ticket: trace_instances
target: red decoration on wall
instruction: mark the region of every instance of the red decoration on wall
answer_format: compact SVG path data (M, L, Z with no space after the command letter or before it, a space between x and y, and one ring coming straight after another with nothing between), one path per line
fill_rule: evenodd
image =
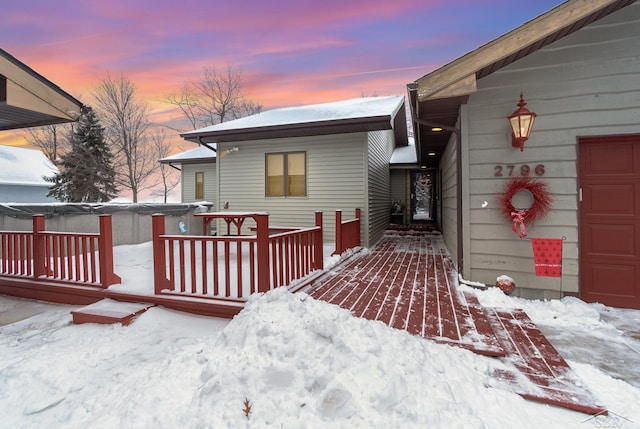
M531 238L532 242L534 258L535 270L536 276L561 277L562 265L562 252L563 240L555 238Z
M511 178L505 185L503 191L497 197L502 212L512 223L512 230L518 234L521 239L526 237L526 232L525 225L534 225L537 221L546 217L551 209L553 198L549 191L547 182L527 176L517 176ZM529 191L533 197L533 204L527 209L518 209L512 205L512 198L518 193L524 190Z

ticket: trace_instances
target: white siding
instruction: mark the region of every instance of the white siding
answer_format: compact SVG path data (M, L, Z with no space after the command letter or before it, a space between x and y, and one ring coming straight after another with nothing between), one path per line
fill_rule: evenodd
M471 228L466 232L470 244L471 279L492 283L499 274L511 275L521 287L578 292L577 137L584 136L636 133L640 132L640 32L640 2L623 9L501 70L478 82L478 92L469 98L469 141L470 176L468 184ZM495 198L507 178L494 177L495 165L545 165L545 174L542 178L548 181L556 200L548 218L527 230L529 237L565 237L563 279L535 277L530 241L518 239L512 231L510 222L501 216ZM524 93L528 108L538 114L530 139L526 142L524 152L510 147L509 126L506 117L514 111L520 92ZM486 208L481 207L484 200L490 203Z
M367 132L347 134L239 142L229 144L221 143L218 147L221 152L233 146L238 146L239 150L219 159L218 165L222 186L220 190L220 207L227 201L229 211L265 211L270 213L270 225L297 226L314 226L314 213L319 210L323 211L324 223L324 239L328 242L335 242L335 209L342 209L344 219L353 219L355 208L361 208L364 219L367 213L365 185L366 169L365 146L367 142ZM265 153L306 151L307 163L307 197L265 197ZM367 228L366 221L363 230Z
M392 203L391 194L391 175L389 167L389 163L394 145L393 140L393 130L387 130L385 131L379 131L369 132L368 157L368 193L369 197L368 206L369 214L368 237L364 240L371 245L376 243L382 236L390 222L390 212Z
M219 208L217 202L217 185L218 181L216 167L216 162L211 163L195 164L182 164L181 185L182 203L189 203L203 201L195 198L195 178L196 172L204 172L204 201L215 203L211 210L217 211Z

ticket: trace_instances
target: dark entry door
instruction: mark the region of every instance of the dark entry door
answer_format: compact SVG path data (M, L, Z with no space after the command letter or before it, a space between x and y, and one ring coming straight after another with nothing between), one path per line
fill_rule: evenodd
M579 165L581 200L579 208L580 216L579 241L580 285L581 297L588 302L598 302L612 306L640 309L640 135L632 136L579 139Z
M418 222L431 221L435 220L435 190L434 181L435 175L433 170L425 170L411 173L411 222Z

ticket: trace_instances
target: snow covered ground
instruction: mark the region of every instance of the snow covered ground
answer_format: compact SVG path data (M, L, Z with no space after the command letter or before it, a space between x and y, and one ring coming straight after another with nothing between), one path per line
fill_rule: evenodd
M245 310L232 321L188 315L155 306L126 328L119 325L72 325L70 311L79 307L40 303L0 296L0 428L327 428L539 428L640 427L640 311L615 309L570 298L545 302L508 297L496 289L477 292L484 305L523 308L555 345L595 396L611 411L610 417L595 417L526 400L498 386L490 373L502 365L499 360L417 338L382 324L352 317L347 311L312 299L302 293L292 295L282 288L251 299ZM119 289L143 290L151 282L150 255L144 245L116 247L116 271L126 281Z

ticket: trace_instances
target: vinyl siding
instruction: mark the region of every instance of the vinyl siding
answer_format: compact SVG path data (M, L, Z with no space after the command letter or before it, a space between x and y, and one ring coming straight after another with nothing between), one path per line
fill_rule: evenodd
M270 213L270 225L295 226L314 226L315 211L323 211L324 241L335 242L335 209L342 209L344 220L353 219L355 208L361 208L365 219L367 209L366 202L365 171L366 167L365 148L368 133L347 134L238 142L231 144L219 143L219 150L223 151L232 146L237 146L239 150L219 159L218 165L221 182L225 184L220 190L220 206L227 202L229 211L265 211ZM290 152L306 151L307 171L307 197L265 197L265 153ZM367 230L366 221L362 229Z
M578 292L578 204L577 138L586 136L640 133L640 42L640 3L635 3L479 81L478 91L469 98L469 175L468 188L471 226L466 233L470 244L471 278L493 284L498 275L505 274L512 276L518 285L529 288L571 292ZM549 216L534 227L527 228L528 237L565 237L563 279L535 277L530 241L518 239L511 229L511 223L500 214L495 198L509 177L494 177L495 165L513 165L518 166L544 164L545 174L541 178L547 181L556 200ZM514 112L520 91L524 93L528 108L538 114L531 137L525 144L524 153L510 147L509 128L506 116ZM486 208L481 207L484 201L490 203Z
M46 203L59 202L55 198L46 196L49 191L49 185L10 184L0 184L0 203Z
M182 203L189 203L203 201L195 198L195 178L196 172L204 172L204 201L215 203L211 210L218 210L217 197L217 185L218 181L216 167L216 163L205 163L203 164L186 164L182 165L181 178L181 187Z
M409 170L399 169L395 170L391 170L391 198L392 202L399 200L404 207L404 217L403 222L407 223L408 213L410 209L410 193L408 180Z
M457 182L456 173L456 144L455 135L450 140L444 152L440 162L441 180L441 196L440 200L441 210L441 216L438 220L445 244L451 256L456 260L457 250L457 201L456 186Z
M389 163L394 145L393 140L393 130L379 131L369 132L368 157L368 192L369 198L368 205L369 215L368 236L365 240L371 245L375 244L382 236L390 222L390 212L392 203L391 194L391 175L389 167Z

